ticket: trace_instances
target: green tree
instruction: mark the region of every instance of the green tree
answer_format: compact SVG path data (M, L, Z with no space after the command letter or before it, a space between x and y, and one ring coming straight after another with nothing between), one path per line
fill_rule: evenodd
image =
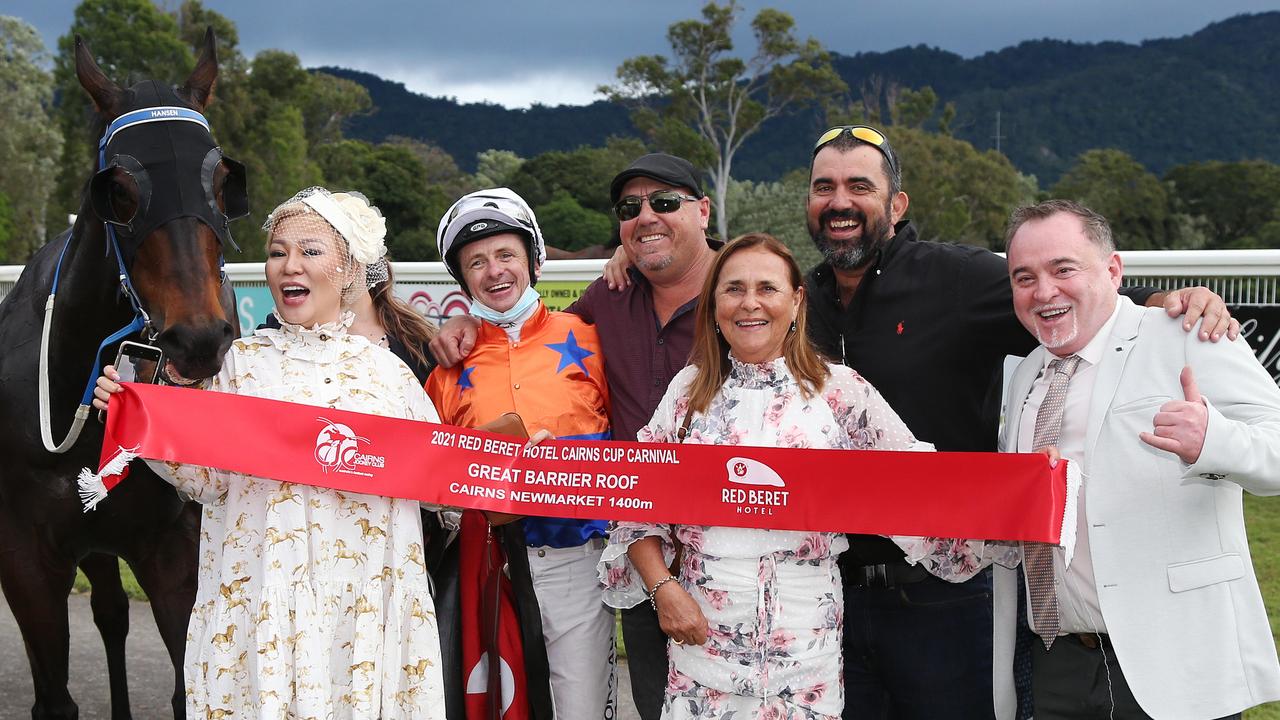
M1036 179L1021 175L1005 156L993 150L979 151L966 141L916 128L896 127L892 128L892 142L899 155L903 170L903 187L910 199L907 215L922 239L970 244L997 250L1003 249L1003 232L1010 213L1017 207L1035 201Z
M557 191L564 190L583 207L607 215L612 213L607 189L613 177L646 150L643 143L633 138L611 137L604 147L580 147L572 151L551 151L534 157L524 162L510 178L510 187L534 207L549 203Z
M228 18L215 11L207 9L200 0L184 0L174 15L177 24L180 38L194 51L202 47L206 30L212 28L215 34L221 76L228 64L244 60L238 49L239 35L235 23Z
M43 43L33 27L14 17L0 16L0 86L4 99L0 104L0 154L0 197L4 198L6 227L0 242L0 263L24 263L45 241L45 209L56 179L58 158L62 147L62 135L52 118L53 77L41 68L48 58Z
M1206 248L1277 247L1263 241L1263 228L1280 220L1280 165L1260 160L1237 162L1200 162L1174 167L1163 178L1172 188L1178 209L1191 215L1203 217L1208 224Z
M8 197L0 191L0 248L8 247L14 234L13 209ZM19 258L0 255L0 264L20 264Z
M734 233L765 232L774 236L787 245L802 268L807 269L818 264L821 258L806 229L805 204L808 189L809 173L807 168L798 168L784 176L780 181L772 182L732 181L728 196L728 211L734 222Z
M303 111L306 130L309 141L313 144L336 141L342 137L342 126L346 119L356 114L367 112L373 105L367 89L353 81L320 72L311 72L302 94L300 105Z
M477 168L474 178L476 186L481 189L508 186L525 161L514 152L508 150L490 149L477 153Z
M399 136L389 136L384 144L401 148L419 160L425 172L426 183L428 187L437 187L452 202L462 195L475 189L475 182L472 177L460 169L455 160L450 154L438 146L415 139Z
M1081 203L1108 218L1118 248L1137 250L1170 249L1192 245L1193 241L1178 230L1185 222L1176 217L1165 185L1132 157L1118 149L1095 149L1083 153L1050 191L1053 197L1070 199Z
M439 259L434 244L436 224L455 197L446 194L440 187L431 185L428 180L428 170L410 148L402 144L385 144L374 146L362 141L344 140L316 147L316 159L322 169L327 184L334 189L354 189L363 193L376 205L387 219L389 253L395 260L422 261Z
M594 245L606 245L611 241L613 223L609 215L582 207L567 191L562 189L555 192L550 202L535 208L535 213L548 245L564 250L578 250Z
M829 56L815 39L799 40L794 33L794 20L789 14L770 8L760 10L750 24L757 43L755 54L747 60L729 55L733 50L732 31L741 9L734 0L722 5L711 2L702 8L702 20L686 20L670 25L667 36L671 49L671 58L660 55L640 56L626 60L617 70L618 83L598 89L612 100L633 104L635 125L651 134L660 146L706 165L714 187L717 229L722 237L728 234L727 202L734 158L744 142L758 131L763 123L795 107L846 92L848 88L830 64Z
M60 232L67 214L77 211L84 180L94 170L97 125L89 120L94 116L90 99L79 85L74 68L74 39L77 34L83 37L106 75L124 86L146 79L176 82L184 81L194 65L194 56L179 34L174 17L161 11L151 0L83 0L75 11L71 28L59 41L59 53L54 62L54 77L59 96L58 119L64 140L55 192L46 212L49 233Z

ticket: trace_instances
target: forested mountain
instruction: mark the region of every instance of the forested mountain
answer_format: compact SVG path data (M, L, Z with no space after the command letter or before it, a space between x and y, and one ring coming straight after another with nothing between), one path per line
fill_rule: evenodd
M367 89L374 106L371 113L352 118L345 129L346 137L378 142L393 136L411 137L439 146L455 158L461 168L469 172L475 171L476 154L487 149L506 149L526 158L551 150L569 150L583 145L602 146L609 135L634 135L627 111L619 106L601 100L586 106L538 106L528 109L508 109L496 104L460 104L453 99L424 96L410 92L401 83L388 81L370 73L326 66L319 71L358 82Z
M923 45L883 53L833 54L833 63L861 103L864 87L933 87L943 103L955 103L954 134L982 149L995 146L996 116L1000 113L1001 150L1024 172L1035 174L1042 185L1052 184L1080 153L1091 148L1114 147L1125 151L1159 174L1175 165L1201 160L1280 159L1280 11L1233 17L1185 37L1147 41L1137 45L1114 42L1087 44L1048 40L1030 41L971 59ZM368 88L376 110L348 121L347 136L378 142L393 134L423 139L448 151L464 170L473 171L476 153L489 148L509 149L526 158L550 150L602 144L606 136L633 133L625 109L608 103L510 110L497 105L467 104L409 93L402 85L360 72L325 67L323 71L353 80ZM745 145L735 165L735 177L769 181L801 164L825 120L820 111L811 108L773 121Z

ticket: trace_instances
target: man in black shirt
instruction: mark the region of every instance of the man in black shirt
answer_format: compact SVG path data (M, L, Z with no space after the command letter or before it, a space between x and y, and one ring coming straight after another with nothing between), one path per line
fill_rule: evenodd
M809 232L826 260L807 276L810 338L821 351L858 371L877 388L917 437L943 451L996 451L1004 357L1024 355L1037 345L1014 316L1005 260L982 248L920 241L905 215L909 198L901 190L901 168L886 138L874 128L847 125L824 133L814 150L806 209ZM1015 716L1011 671L1012 635L993 638L993 627L1012 629L1012 606L996 608L1010 613L1007 622L993 623L993 578L990 568L965 583L949 584L906 562L901 551L885 537L850 535L851 548L841 558L846 603L844 637L846 718L986 718ZM1238 330L1219 298L1204 288L1191 288L1165 294L1139 289L1122 290L1139 304L1166 305L1175 316L1185 310L1188 329L1203 315L1202 338L1215 340L1228 331ZM1004 596L1014 598L1013 573L1005 573L999 583Z

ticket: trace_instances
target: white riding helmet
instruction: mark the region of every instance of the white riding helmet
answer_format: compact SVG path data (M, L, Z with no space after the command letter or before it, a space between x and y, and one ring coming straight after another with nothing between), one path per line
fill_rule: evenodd
M495 234L511 232L523 235L527 241L530 264L530 283L536 284L537 270L545 261L546 255L544 239L532 209L518 194L506 187L501 187L468 193L453 204L441 219L437 234L438 251L450 274L466 289L457 260L458 249L469 243Z

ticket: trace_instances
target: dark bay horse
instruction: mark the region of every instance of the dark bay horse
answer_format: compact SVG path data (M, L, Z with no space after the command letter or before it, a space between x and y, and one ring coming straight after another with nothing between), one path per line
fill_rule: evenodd
M242 166L222 157L200 112L211 101L218 70L212 31L205 33L204 48L192 74L180 89L149 81L122 89L103 73L79 37L74 52L78 79L92 99L102 126L113 133L102 142L97 173L85 193L74 228L37 252L0 306L0 585L21 629L35 686L32 718L77 718L78 709L68 692L68 594L79 562L94 585L93 611L108 650L113 719L130 718L124 677L124 635L127 633L127 603L121 590L115 555L129 562L151 602L151 608L175 669L174 717L184 717L182 661L188 617L195 597L199 515L173 488L135 462L131 477L89 514L83 511L75 477L82 467L96 467L103 435L95 413L65 443L70 449L52 453L43 439L38 407L45 396L51 425L43 434L66 438L100 356L106 362L114 358L115 343L100 349L101 341L132 322L143 325L142 337L163 348L169 378L187 382L213 376L238 329L230 286L221 273L223 245L231 242L226 222L247 212ZM42 342L46 305L57 280L47 342ZM40 390L42 376L47 377L47 394ZM47 355L47 372L41 372L42 355Z

